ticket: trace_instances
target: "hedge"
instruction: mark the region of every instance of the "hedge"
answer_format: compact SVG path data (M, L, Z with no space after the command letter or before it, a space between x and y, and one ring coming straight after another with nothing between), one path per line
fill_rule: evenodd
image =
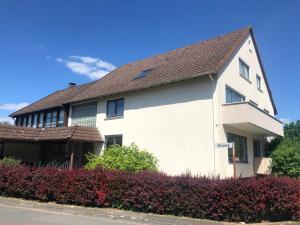
M249 222L295 220L300 220L300 180L284 177L268 177L240 179L210 179L203 177L179 176L170 176L160 173L143 172L137 173L97 170L75 169L71 171L46 168L36 168L20 166L10 167L0 166L0 195L43 201L53 201L63 204L71 204L96 207L112 207L149 213L167 214L224 221Z

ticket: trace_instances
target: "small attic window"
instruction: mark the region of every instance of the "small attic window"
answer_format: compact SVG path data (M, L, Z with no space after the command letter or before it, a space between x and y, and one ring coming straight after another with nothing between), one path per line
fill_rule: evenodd
M138 73L134 78L135 79L143 78L144 77L148 76L149 72L153 70L151 69L147 69L145 70L144 70Z

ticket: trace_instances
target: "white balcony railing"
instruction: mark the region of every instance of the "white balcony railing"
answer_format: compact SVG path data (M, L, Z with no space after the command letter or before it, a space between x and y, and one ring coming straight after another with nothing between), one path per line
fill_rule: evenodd
M269 114L260 109L254 105L248 102L241 102L239 103L234 103L226 104L222 105L222 121L224 125L227 125L250 131L273 136L283 136L283 126L282 122L277 119Z

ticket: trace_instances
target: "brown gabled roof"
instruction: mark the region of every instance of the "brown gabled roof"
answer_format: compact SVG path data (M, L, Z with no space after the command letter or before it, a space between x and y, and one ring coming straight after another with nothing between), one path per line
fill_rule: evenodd
M64 105L65 104L71 102L74 96L91 86L94 82L90 82L92 83L82 84L84 85L73 86L69 88L57 91L33 103L11 114L12 117L23 114L36 111L52 108Z
M132 91L184 80L190 79L201 76L218 73L223 67L235 51L240 47L242 43L252 32L252 28L249 27L212 39L204 41L145 59L140 61L124 65L111 72L96 82L90 83L85 86L81 86L74 90L66 89L55 93L14 113L10 116L15 116L51 107L73 102L80 101ZM151 69L146 77L135 79L136 75L142 71ZM275 113L277 111L275 106L267 80L263 72Z
M34 128L17 126L7 125L0 125L0 141L25 141L32 142L49 141L53 141L70 140L77 141L98 142L102 142L103 140L100 134L96 128L90 128L77 126L67 127L43 128Z

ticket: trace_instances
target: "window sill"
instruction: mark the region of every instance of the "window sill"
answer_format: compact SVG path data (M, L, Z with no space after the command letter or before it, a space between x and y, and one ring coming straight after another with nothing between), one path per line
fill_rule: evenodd
M123 116L116 116L112 117L107 117L103 120L111 120L118 119L122 119L125 117Z
M247 78L241 74L240 75L241 77L249 83L252 84L252 81L251 83L250 79Z
M263 93L262 89L258 88L256 89L261 92L262 93Z

